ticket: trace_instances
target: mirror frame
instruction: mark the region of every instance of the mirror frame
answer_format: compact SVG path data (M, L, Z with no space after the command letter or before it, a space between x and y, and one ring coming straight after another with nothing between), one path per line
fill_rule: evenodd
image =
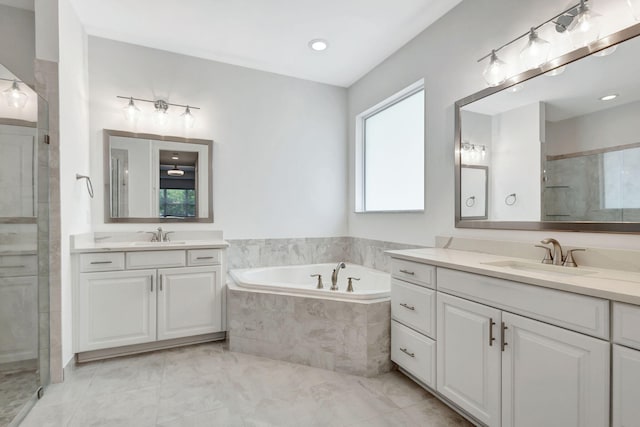
M214 223L213 208L213 140L196 139L141 133L136 133L107 129L103 129L103 154L104 222L107 223ZM131 138L149 139L172 142L204 145L208 146L208 156L207 161L208 171L207 175L208 183L208 217L165 218L161 217L135 217L117 218L111 217L111 213L110 162L111 158L110 149L110 136L115 136Z
M487 88L455 102L455 149L454 153L455 173L455 228L515 230L527 230L542 231L546 230L621 233L640 233L640 222L621 222L579 221L573 222L551 221L493 221L465 219L461 217L461 132L461 107L501 91L515 85L539 76L553 69L572 63L599 51L628 40L640 35L640 23L634 25L603 38L585 47L580 48L547 62L537 69L528 70L510 78L499 86Z

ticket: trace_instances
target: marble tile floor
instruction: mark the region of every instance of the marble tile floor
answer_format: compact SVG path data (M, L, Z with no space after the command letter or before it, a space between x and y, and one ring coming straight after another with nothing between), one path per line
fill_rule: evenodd
M210 343L81 365L66 374L66 381L61 384L51 385L21 425L25 427L66 426L189 426L261 426L351 426L355 427L400 426L441 427L472 425L396 370L374 378L360 377L228 351L225 343Z
M39 386L39 373L35 370L19 370L21 371L4 372L0 372L0 427L7 426L15 417L20 411L24 405L36 392Z

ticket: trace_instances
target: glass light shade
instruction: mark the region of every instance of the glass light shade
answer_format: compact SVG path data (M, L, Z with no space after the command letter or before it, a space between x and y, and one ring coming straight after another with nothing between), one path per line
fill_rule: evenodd
M168 170L167 173L170 176L183 176L185 172L177 167L177 165L175 165L173 169Z
M525 65L527 69L537 68L547 61L551 47L551 44L547 41L539 37L532 27L527 44L520 54L521 62Z
M632 11L634 18L638 21L640 21L640 0L627 0L627 2Z
M154 113L154 120L156 124L162 127L164 127L168 126L169 122L169 116L166 110L161 109L157 109Z
M184 127L188 129L193 128L195 122L195 118L193 114L192 114L189 106L187 106L185 111L182 115L181 113L181 118L183 119Z
M21 91L17 80L14 80L10 88L3 91L3 95L9 107L14 108L20 109L24 108L27 102L28 98L27 94L25 92Z
M128 105L124 107L123 112L127 121L134 123L139 119L140 115L140 110L135 104L132 98L130 98Z
M598 40L600 35L600 15L591 10L590 6L582 2L578 9L578 13L569 27L569 33L573 44L575 48L578 48L586 46Z
M500 60L496 55L495 51L492 51L489 63L483 72L483 76L485 80L491 87L498 86L506 81L507 73L507 64Z

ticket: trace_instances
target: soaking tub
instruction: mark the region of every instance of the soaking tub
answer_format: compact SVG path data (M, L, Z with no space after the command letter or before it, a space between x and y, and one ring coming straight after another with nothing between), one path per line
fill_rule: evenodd
M303 295L338 300L376 300L390 298L390 279L387 273L354 264L346 263L346 268L340 269L338 279L338 291L331 291L331 276L338 263L334 263L271 267L231 270L230 275L238 287L277 293L285 293L291 295ZM360 278L353 281L354 292L346 292L348 277ZM310 277L321 273L324 289L317 289L317 277Z

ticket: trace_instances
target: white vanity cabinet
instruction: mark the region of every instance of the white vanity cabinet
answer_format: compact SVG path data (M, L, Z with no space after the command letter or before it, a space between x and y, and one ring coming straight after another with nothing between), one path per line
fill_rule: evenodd
M630 427L639 425L640 421L640 306L619 303L615 303L613 309L613 339L614 343L612 354L613 361L612 380L612 427Z
M392 323L392 359L406 373L484 425L505 427L562 426L600 427L609 425L610 380L609 301L605 300L452 269L425 265L436 273L430 282L436 301L432 311L422 309L421 319L406 318L406 314L399 310ZM420 337L425 339L423 325L431 325L430 315L435 315L435 333L430 341L431 347L436 349L436 358L416 367L415 358L407 359L398 352L396 342L406 344L406 333L394 326L398 323ZM400 281L397 276L391 278L392 314L398 309L394 300L394 285L399 296L412 301L411 317L420 308L420 292L424 287L415 288L412 300L405 288L419 284ZM620 393L637 400L639 391L628 392L640 382L630 380L622 384ZM426 381L417 374L422 369L436 367L435 383ZM624 363L638 370L628 376L640 375L640 358L629 357L628 353ZM637 422L639 418L634 414L624 416ZM634 405L628 404L627 411L637 411ZM402 259L403 270L412 271L404 268L410 260Z
M78 275L74 291L76 344L74 352L79 353L152 343L171 343L195 337L224 332L225 327L224 316L222 264L222 249L202 249L83 253L77 256Z

